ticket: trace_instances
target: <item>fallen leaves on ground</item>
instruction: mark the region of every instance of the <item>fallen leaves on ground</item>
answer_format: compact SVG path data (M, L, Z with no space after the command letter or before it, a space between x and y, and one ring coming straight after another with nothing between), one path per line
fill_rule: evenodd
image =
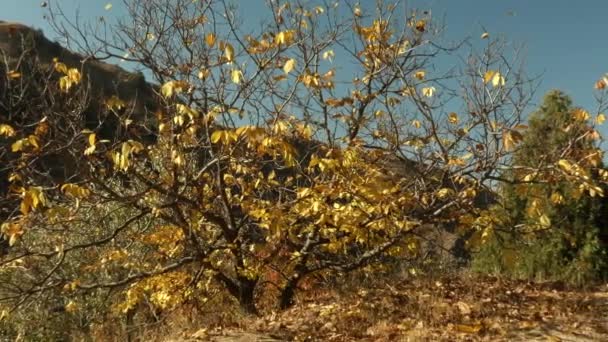
M585 290L570 290L557 283L536 284L527 282L466 276L432 279L413 279L397 281L386 280L356 289L343 288L329 289L304 294L298 305L284 312L268 313L245 324L241 324L260 336L265 336L270 340L311 341L315 340L334 341L352 341L431 340L435 341L474 340L500 341L523 340L570 340L585 341L608 340L608 286ZM226 334L235 334L229 327L222 327Z

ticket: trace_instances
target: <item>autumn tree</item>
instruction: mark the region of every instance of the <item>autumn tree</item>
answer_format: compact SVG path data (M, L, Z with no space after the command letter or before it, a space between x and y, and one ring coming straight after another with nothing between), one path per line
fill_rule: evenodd
M127 115L129 110L119 92L105 99L106 109L116 114L123 129L137 125L156 128L153 142L133 136L109 140L94 129L73 131L79 142L71 150L83 163L76 176L59 183L37 184L25 168L10 180L22 207L3 223L3 230L13 245L3 261L2 274L7 281L0 298L7 310L19 309L38 295L52 296L74 314L88 310L87 293L106 293L112 311L129 315L144 302L162 311L191 301L204 302L221 292L231 295L247 313L258 312L260 298L274 296L280 309L293 305L299 286L316 274L340 275L357 269L369 272L388 255L408 260L418 256L420 228L448 224L479 230L493 217L484 209L496 191L526 128L520 123L536 84L523 73L518 53L506 53L504 40L483 38L484 47L479 52L465 44L442 46L439 39L443 27L427 12L412 11L403 5L378 4L374 9L341 2L313 5L302 2L268 2L267 20L254 30L243 25L242 13L225 1L152 0L125 2L129 15L114 25L104 20L81 27L51 3L49 16L60 34L66 35L87 58L123 60L147 74L160 104L147 123ZM547 177L568 177L586 192L597 191L594 181L572 175L581 160L578 155L564 154L556 167L555 160L542 160L527 171ZM58 59L54 70L69 77L48 86L59 87L68 99L84 85ZM12 142L27 138L26 132L7 127ZM448 58L459 65L446 69L441 60Z

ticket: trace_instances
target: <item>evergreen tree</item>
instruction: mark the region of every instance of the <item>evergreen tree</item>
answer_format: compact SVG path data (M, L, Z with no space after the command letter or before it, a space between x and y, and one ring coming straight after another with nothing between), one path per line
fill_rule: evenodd
M482 271L500 272L522 278L563 280L580 284L593 279L606 278L608 263L606 259L608 226L608 201L602 197L581 196L581 190L567 182L541 183L511 184L503 187L503 199L500 210L502 228L495 230L494 236L484 245L474 261L474 267ZM576 139L589 130L586 120L581 120L582 110L573 107L571 99L561 91L554 90L547 94L538 110L531 114L528 129L512 161L514 168L506 177L520 180L523 175L543 164L555 163L564 157L563 152L567 147L569 159L581 160L596 148L593 139ZM601 167L601 160L595 160L596 168Z

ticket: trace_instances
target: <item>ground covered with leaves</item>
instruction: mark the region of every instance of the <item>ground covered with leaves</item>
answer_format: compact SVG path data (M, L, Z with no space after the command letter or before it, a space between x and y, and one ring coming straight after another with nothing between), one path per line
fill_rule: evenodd
M328 341L451 340L492 340L593 341L608 340L608 284L585 289L571 289L559 283L535 283L468 276L434 279L416 279L404 281L377 281L363 289L350 291L346 289L328 290L306 294L299 305L282 313L270 313L256 319L245 320L234 326L224 326L185 332L177 340L249 341L254 340L265 341L282 340L305 341L324 340Z

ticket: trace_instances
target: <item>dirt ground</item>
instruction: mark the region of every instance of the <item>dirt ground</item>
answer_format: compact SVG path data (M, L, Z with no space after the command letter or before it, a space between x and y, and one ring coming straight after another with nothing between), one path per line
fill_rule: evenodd
M468 276L459 276L440 279L413 279L396 282L378 280L376 285L357 290L325 290L306 294L295 307L280 313L271 313L243 322L237 327L226 326L189 332L174 340L186 341L205 340L226 342L231 341L608 341L608 284L582 290L570 289L560 283L549 283L537 284L526 282Z

